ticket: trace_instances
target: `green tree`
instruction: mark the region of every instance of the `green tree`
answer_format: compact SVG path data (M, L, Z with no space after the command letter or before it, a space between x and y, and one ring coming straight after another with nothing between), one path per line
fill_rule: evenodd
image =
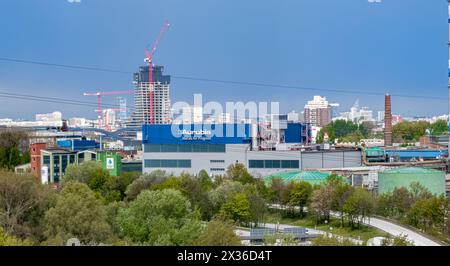
M250 203L246 195L242 193L236 193L224 204L223 204L219 212L226 217L235 221L244 223L248 223L251 218Z
M269 192L268 195L268 199L273 203L281 204L282 200L282 195L285 194L286 188L287 190L286 186L281 178L272 178L270 182Z
M129 208L120 208L117 220L120 230L124 236L130 238L133 242L146 245L187 245L192 244L193 239L200 233L201 229L198 214L192 210L190 202L184 197L180 191L169 189L159 191L144 191L138 195L137 199L130 203Z
M344 226L344 205L348 198L353 192L353 187L349 184L343 181L342 177L336 175L332 175L327 178L326 186L328 186L331 193L331 209L339 213L341 222L341 226Z
M229 220L220 217L216 217L207 224L193 244L196 246L242 246L241 241L234 231L236 226Z
M330 221L330 215L332 208L332 188L329 186L321 186L321 187L313 192L312 195L310 207L312 213L316 219L317 222Z
M433 135L441 135L448 132L448 126L447 121L443 120L439 120L434 123L430 125L430 133Z
M207 170L201 170L198 175L198 181L200 182L202 190L204 191L208 191L214 188L214 183L211 178L206 171Z
M242 193L244 190L244 186L239 182L232 181L228 180L224 180L221 185L216 188L208 193L209 194L209 198L214 208L214 212L216 212L220 209L223 204L231 199L235 193Z
M231 165L227 168L226 175L228 179L242 183L242 184L253 183L254 179L252 175L249 174L244 164L240 163L236 163L236 164Z
M27 141L28 138L26 133L20 130L5 130L0 132L0 168L12 170L23 162L27 160L27 155L23 148L21 149L22 144ZM22 155L21 150L24 150Z
M32 242L28 240L22 240L13 236L10 236L5 233L3 229L3 228L0 227L0 247L5 246L32 246Z
M419 141L420 137L424 136L426 134L426 130L431 126L428 122L422 121L412 122L408 121L404 121L397 124L393 127L393 133L394 139L398 142L413 142Z
M312 245L315 246L358 246L358 244L352 241L347 239L343 239L336 236L331 236L326 235L315 238L313 241L312 239Z
M352 227L355 227L355 221L359 228L364 219L370 217L374 213L375 207L374 200L371 194L362 188L356 188L353 192L347 199L343 206L343 212L347 215L349 222Z
M261 194L258 188L257 184L248 184L244 186L244 193L247 197L248 200L250 204L250 222L253 223L253 226L256 227L262 222L265 220L265 217L268 211L267 204L266 200L265 199Z
M381 243L381 246L414 246L414 243L408 240L407 237L408 236L402 235L398 236L390 236L383 239Z
M94 193L87 185L74 181L65 184L60 194L57 198L55 206L49 209L45 215L45 223L46 229L45 233L48 239L48 244L55 245L64 245L67 240L71 238L77 238L84 244L100 243L108 240L112 235L111 228L107 221L107 216L105 208L96 197Z
M388 217L399 219L403 218L411 207L411 205L415 202L410 192L404 187L395 188L393 192L384 194L378 197L378 201L377 212L382 215Z
M337 139L345 138L351 136L356 136L360 138L364 135L360 132L363 130L363 127L350 121L340 120L335 120L320 130L317 137L317 143L324 143L324 135L327 134L329 138L329 141L333 142Z
M300 216L303 217L304 215L304 208L309 204L313 190L312 186L308 183L304 181L300 181L302 182L293 182L292 185L292 189L290 190L289 205L292 206L299 207Z
M11 172L0 170L0 226L4 228L6 233L15 235L21 237L26 237L33 233L34 229L38 226L39 222L33 220L33 217L38 217L41 209L45 204L49 193L47 189L37 182L36 178L30 175L17 175Z
M139 194L144 190L150 189L152 186L160 184L164 182L169 176L165 171L159 170L152 171L154 172L144 174L132 182L127 188L125 193L126 195L126 199L130 201L136 199Z
M445 218L448 212L449 204L448 199L443 195L439 197L424 198L419 200L412 206L407 215L409 223L414 226L419 228L425 231L429 231L434 228L444 231L445 227Z

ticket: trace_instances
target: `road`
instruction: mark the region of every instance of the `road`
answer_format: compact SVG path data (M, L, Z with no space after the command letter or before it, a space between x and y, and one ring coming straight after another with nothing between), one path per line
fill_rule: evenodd
M371 217L373 218L367 219L363 222L366 225L371 226L386 232L394 236L402 236L400 235L406 236L408 240L412 241L416 246L441 246L440 244L428 238L409 229L387 221L380 219Z
M364 220L363 224L373 227L386 232L394 236L406 236L407 239L412 242L417 246L442 246L433 240L413 231L413 230L407 228L388 221L377 218L372 217ZM269 207L273 208L283 209L286 208L277 204L273 204ZM334 216L340 217L338 213L330 213Z

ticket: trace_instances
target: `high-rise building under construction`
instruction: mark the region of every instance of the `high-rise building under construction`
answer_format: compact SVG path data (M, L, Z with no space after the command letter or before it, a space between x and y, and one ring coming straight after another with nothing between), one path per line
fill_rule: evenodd
M153 66L153 75L151 85L149 82L149 66L143 66L139 68L139 72L135 73L133 83L134 81L135 91L134 95L135 101L135 109L127 126L133 128L140 127L144 124L165 124L170 123L171 119L170 104L170 75L163 75L164 66ZM150 99L152 99L152 104L150 104ZM150 91L153 94L150 96Z

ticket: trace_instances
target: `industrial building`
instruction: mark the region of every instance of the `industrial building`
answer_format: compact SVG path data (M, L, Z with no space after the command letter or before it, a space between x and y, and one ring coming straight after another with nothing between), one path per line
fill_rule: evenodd
M277 126L273 127L267 124L201 124L179 125L143 125L143 172L151 172L158 169L165 170L170 173L177 174L184 172L196 174L201 170L205 170L211 175L224 175L228 166L237 163L243 163L252 174L264 176L283 171L287 171L339 167L362 166L361 152L357 150L332 150L308 151L304 148L307 143L309 132L308 125L297 123L280 122Z
M127 125L127 127L135 128L139 128L144 124L164 124L169 123L171 118L170 109L171 104L170 101L170 76L166 75L163 75L164 66L152 66L152 75L150 78L149 66L142 66L137 73L134 74L134 80L135 92L134 96L135 100L135 109L131 117L131 121ZM152 98L152 102L150 105L150 98ZM149 97L150 93L152 93L152 97Z
M410 185L415 182L419 183L435 195L441 195L446 193L446 181L444 172L430 169L411 167L407 167L403 168L396 168L384 171L378 174L378 194L380 195L391 192L396 188L404 187L409 189Z
M41 150L41 179L42 183L59 183L64 175L68 166L74 164L79 164L85 161L96 161L96 152L92 151L74 151L66 149L56 148L49 149Z

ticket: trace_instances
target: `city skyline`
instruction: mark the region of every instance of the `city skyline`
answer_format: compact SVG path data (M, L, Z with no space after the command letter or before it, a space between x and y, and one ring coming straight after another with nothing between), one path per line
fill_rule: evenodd
M364 95L291 88L277 88L276 85L309 88L386 93L393 94L393 112L407 116L431 116L446 113L449 106L445 100L421 98L401 98L394 95L422 95L447 98L446 24L441 22L448 16L443 10L442 19L434 12L441 3L424 3L420 1L408 1L408 10L403 9L406 1L381 2L375 5L364 1L350 1L343 3L323 1L287 1L273 8L273 1L262 3L257 10L252 8L253 2L233 4L222 1L211 2L199 1L187 4L180 1L154 1L159 12L147 20L139 16L131 17L123 13L143 14L140 9L149 5L144 1L135 1L136 5L114 2L107 6L95 1L83 1L75 5L67 2L41 1L27 4L32 8L23 9L23 4L5 0L0 5L0 21L11 26L0 31L11 36L0 43L0 57L17 58L41 62L98 67L133 72L143 65L144 49L155 37L162 20L169 19L173 25L162 42L154 62L165 67L167 74L173 76L171 96L173 102L191 100L193 94L201 92L207 101L279 101L283 114L293 110L301 111L305 103L315 95L321 95L333 102L342 103L337 112L349 109L357 98L373 110L383 110L383 96ZM51 97L55 95L81 101L93 101L82 96L83 91L133 89L132 74L122 73L103 73L0 61L0 91L35 94ZM68 117L79 116L94 118L93 108L2 98L1 117L32 119L32 114L62 110ZM275 87L255 86L183 79L178 77L190 77L271 84ZM104 98L104 104L115 104L115 97ZM20 104L24 112L17 113L14 107ZM34 43L28 46L28 38ZM127 102L134 102L130 96ZM267 22L266 16L273 18ZM21 34L11 34L12 30ZM144 25L136 28L132 25ZM28 79L21 79L24 74Z

